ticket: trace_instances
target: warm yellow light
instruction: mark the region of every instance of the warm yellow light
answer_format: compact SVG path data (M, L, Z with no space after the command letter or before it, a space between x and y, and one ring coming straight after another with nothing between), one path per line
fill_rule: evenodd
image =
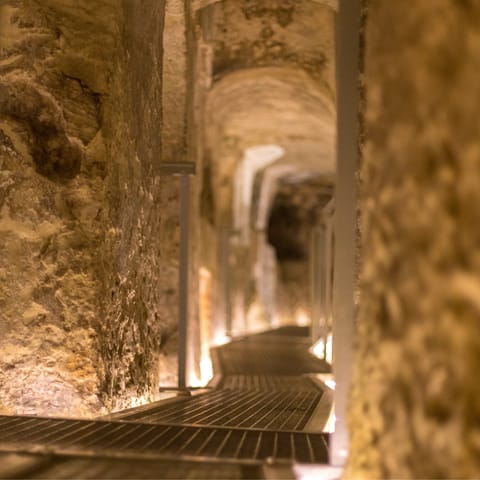
M224 332L218 332L214 337L213 341L213 345L218 346L224 345L230 342L231 340L231 338L223 333Z
M212 312L211 302L212 292L212 276L210 271L205 267L199 268L199 305L200 327L200 349L201 355L199 364L200 378L193 372L190 376L190 385L197 387L205 386L209 382L213 376L213 370L210 355L211 334Z
M195 388L206 386L203 384L201 379L194 373L190 373L189 378L188 385Z
M343 468L329 465L311 464L296 464L292 466L296 480L331 480L340 479L342 476L342 469Z
M335 430L335 426L336 418L333 407L332 410L327 421L323 430L323 432L328 433L333 433Z
M323 358L324 352L324 343L323 339L321 339L314 344L312 348L312 353L319 358Z
M330 389L335 390L336 384L337 383L333 380L325 380L324 382Z
M296 325L299 326L306 326L310 325L310 318L308 314L304 309L300 308L298 308L295 313L296 318L295 319Z
M269 327L264 306L257 298L248 308L246 322L247 320L247 328L245 332L249 334L258 333L263 331L268 330Z
M213 377L213 367L212 362L210 356L204 356L200 362L201 381L205 386Z
M278 328L281 326L281 320L279 316L275 314L272 317L271 324L270 324L273 329Z
M319 358L324 359L327 363L332 364L333 354L333 348L332 335L328 333L327 337L326 348L325 347L325 343L323 338L319 339L313 346L311 350L313 354ZM325 353L325 359L324 356L324 351Z
M200 378L194 372L190 373L189 378L189 385L197 388L201 387L205 387L213 377L213 369L212 362L209 356L202 356L202 359L200 361Z

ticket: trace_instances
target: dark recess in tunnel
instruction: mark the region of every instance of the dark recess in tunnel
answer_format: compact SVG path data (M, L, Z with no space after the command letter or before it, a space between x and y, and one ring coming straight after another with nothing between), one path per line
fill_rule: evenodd
M299 234L303 227L299 207L291 204L286 204L282 202L276 202L271 213L268 224L268 242L276 249L277 260L302 260L306 258L306 251L303 239Z
M267 237L268 241L276 250L277 260L282 261L307 261L309 252L310 231L314 226L319 224L324 207L333 196L333 190L327 189L320 179L313 179L300 183L292 183L283 182L274 200L268 223Z

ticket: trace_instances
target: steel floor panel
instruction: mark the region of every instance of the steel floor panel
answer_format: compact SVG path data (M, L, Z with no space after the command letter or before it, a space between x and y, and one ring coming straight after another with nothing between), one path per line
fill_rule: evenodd
M32 417L0 416L0 451L41 451L69 453L86 451L99 455L107 453L114 454L128 453L187 458L199 457L251 462L261 462L268 458L275 460L289 460L305 463L326 463L328 459L328 435L317 433L275 431L213 427L199 427L119 422L57 419Z

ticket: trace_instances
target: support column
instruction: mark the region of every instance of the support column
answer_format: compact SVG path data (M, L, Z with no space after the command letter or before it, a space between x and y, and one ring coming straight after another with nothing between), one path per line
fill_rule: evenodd
M310 260L311 300L311 340L313 344L322 339L326 342L326 334L325 330L326 324L326 320L324 315L325 297L324 281L325 275L324 271L325 267L323 260L325 248L325 234L323 226L317 226L312 230L311 235ZM325 357L325 342L324 345L323 359Z
M230 249L230 236L231 228L226 226L220 228L219 268L220 272L220 292L221 315L223 316L224 322L223 327L225 336L231 336L232 329L231 312L230 287L230 269L229 265Z
M333 315L332 311L333 307L332 303L333 301L332 294L333 290L334 240L334 212L335 208L334 203L334 199L332 199L323 210L325 229L325 243L324 260L325 266L324 270L325 300L324 308L325 326L325 359L330 362L332 362L332 358L331 345L328 347L328 342L332 327Z
M334 284L333 364L336 384L335 397L335 410L336 420L331 451L331 464L340 466L344 464L348 455L349 442L346 416L353 354L356 229L356 174L358 159L358 136L359 132L358 119L359 91L358 93L359 68L360 0L341 0L337 23L337 50L338 136L336 190L336 208L334 226L335 233Z
M162 162L160 165L160 174L167 176L178 176L180 179L180 237L179 260L178 327L178 388L183 389L187 388L187 357L188 309L188 279L189 263L188 259L189 237L190 183L190 176L195 174L195 164L188 162Z
M178 389L185 389L187 385L186 379L187 363L187 335L188 313L188 239L190 189L190 179L188 174L184 174L180 176L180 260L179 283L179 318L178 337L179 341L178 364Z
M311 307L312 311L311 334L312 343L314 344L320 340L323 345L323 359L331 361L328 344L328 339L331 333L332 315L332 291L333 249L333 229L334 201L333 199L323 208L320 224L313 229L311 233L310 261L311 267Z

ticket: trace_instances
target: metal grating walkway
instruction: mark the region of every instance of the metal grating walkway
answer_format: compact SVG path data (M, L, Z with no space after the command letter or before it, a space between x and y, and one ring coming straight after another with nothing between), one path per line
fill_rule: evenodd
M289 338L284 336L271 336L265 335L256 337L256 336L234 342L217 348L216 350L221 368L222 374L227 375L251 374L258 375L293 375L300 376L307 373L330 373L329 365L313 356L308 352L309 340L302 337Z
M293 460L306 463L319 463L327 461L327 436L323 434L312 434L302 432L270 431L206 427L197 427L117 422L56 419L32 417L16 417L0 416L0 427L1 435L0 450L44 451L62 453L83 452L88 451L94 453L119 453L140 454L170 457L199 457L257 462L270 458L274 460Z
M319 392L318 387L307 377L297 376L254 374L233 374L229 375L225 375L221 380L217 388L235 390L273 391L282 392Z
M328 395L305 374L329 372L328 366L308 353L308 340L304 330L292 327L237 340L216 349L217 367L222 377L216 388L193 396L182 396L118 413L110 418L95 421L14 416L0 416L0 478L127 478L244 479L265 478L262 466L268 458L271 466L277 462L328 463L328 434L320 433L325 406ZM20 460L19 466L10 468L12 456Z
M219 389L212 392L181 400L169 405L154 407L149 410L122 416L122 420L126 420L147 423L202 426L204 425L275 430L302 430L320 400L322 393L318 391L258 391Z

